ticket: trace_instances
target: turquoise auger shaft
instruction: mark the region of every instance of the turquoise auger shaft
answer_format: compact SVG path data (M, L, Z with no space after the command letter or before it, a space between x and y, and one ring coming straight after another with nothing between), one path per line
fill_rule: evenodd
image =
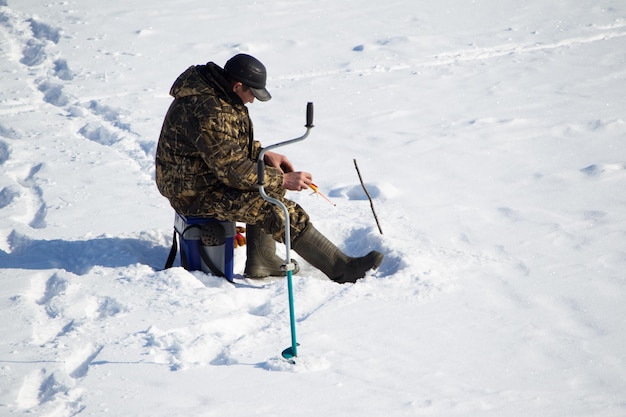
M257 183L260 193L264 199L278 206L283 210L285 221L285 234L286 258L284 267L287 273L290 319L291 341L291 346L282 352L282 356L286 359L293 361L293 358L297 357L297 345L295 313L293 290L293 281L292 277L294 266L291 260L291 254L290 219L287 207L281 201L267 195L264 189L264 175L265 167L264 158L265 152L278 147L294 143L305 139L309 135L310 129L314 128L313 121L313 103L308 102L306 112L306 132L302 136L272 145L262 149L258 157L257 168L258 179Z

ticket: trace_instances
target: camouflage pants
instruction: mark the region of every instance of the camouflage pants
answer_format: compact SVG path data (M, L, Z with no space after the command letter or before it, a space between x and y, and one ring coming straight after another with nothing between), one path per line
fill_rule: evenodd
M285 224L284 213L280 207L265 200L257 190L253 191L240 190L224 186L217 190L198 197L188 204L176 199L170 201L174 209L181 214L188 216L209 217L224 221L243 222L250 224L259 224L265 232L271 234L275 240L284 243ZM279 200L287 207L290 218L290 232L292 242L304 229L309 221L309 217L302 207L284 197L284 192L280 195L273 194L268 192L270 196Z

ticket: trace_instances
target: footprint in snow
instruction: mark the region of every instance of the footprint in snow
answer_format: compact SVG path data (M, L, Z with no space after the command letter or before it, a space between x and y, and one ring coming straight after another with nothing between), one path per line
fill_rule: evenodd
M44 101L52 105L59 107L65 106L69 103L69 99L67 97L63 92L63 87L62 85L47 81L45 81L38 86L39 91L44 92Z
M20 196L19 186L14 185L10 185L5 187L0 190L0 209L9 206L14 200Z
M608 174L613 173L622 172L626 170L626 164L622 163L602 163L598 164L593 164L579 170L590 177L597 177Z
M41 22L31 18L28 21L30 25L33 35L37 39L50 41L54 43L58 43L60 39L61 33L60 29L51 26L43 22Z
M79 130L79 134L88 139L106 146L112 145L120 141L122 138L115 132L102 125L95 123L87 123Z
M20 62L25 65L31 67L38 65L42 63L47 59L47 55L45 51L46 44L41 41L36 39L29 39L26 44L22 51L22 58Z
M9 158L10 156L10 152L9 147L7 143L3 141L0 141L0 166L4 164Z
M121 121L123 116L122 111L116 108L102 104L95 100L91 100L89 104L88 109L93 112L93 114L100 116L106 121L110 123L115 127L126 131L130 131L130 124Z
M88 344L79 349L74 351L70 357L65 362L66 369L71 378L77 379L84 378L87 374L91 364L104 348L104 346L93 346L90 342Z

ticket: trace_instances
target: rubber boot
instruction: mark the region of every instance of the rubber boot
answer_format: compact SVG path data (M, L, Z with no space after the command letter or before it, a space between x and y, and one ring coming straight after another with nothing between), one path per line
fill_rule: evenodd
M312 265L326 274L332 280L339 283L352 283L365 276L366 272L372 269L376 269L381 263L384 257L382 253L375 251L371 251L365 256L354 258L346 255L309 223L301 234L295 239L292 247L300 256Z
M262 278L270 276L286 276L286 271L282 270L281 267L285 261L276 255L276 243L272 236L264 232L260 226L256 225L246 224L246 253L247 257L244 272L245 276L251 278ZM300 270L296 261L292 259L295 267L291 274L296 274Z

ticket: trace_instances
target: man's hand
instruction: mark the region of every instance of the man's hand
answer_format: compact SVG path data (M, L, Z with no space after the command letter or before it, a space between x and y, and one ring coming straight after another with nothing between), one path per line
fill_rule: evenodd
M294 168L292 164L286 156L270 151L264 153L264 161L266 165L280 169L283 173L283 188L294 191L300 191L304 189L308 189L312 181L312 175L307 172L294 172Z
M289 173L294 171L294 167L287 157L281 154L269 151L266 151L264 155L264 161L267 166L271 166L280 169L284 173Z
M288 172L283 175L283 188L294 191L300 191L304 189L308 189L312 182L312 175L307 172Z

